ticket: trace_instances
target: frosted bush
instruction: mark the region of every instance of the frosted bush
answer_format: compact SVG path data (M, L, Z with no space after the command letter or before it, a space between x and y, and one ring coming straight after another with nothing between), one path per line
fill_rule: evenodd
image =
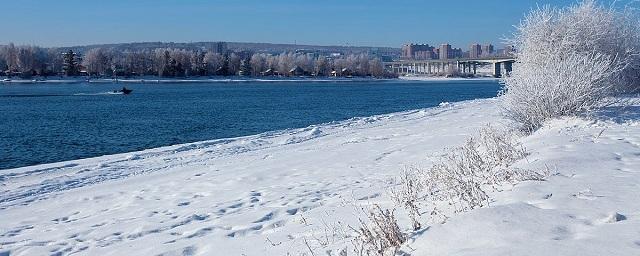
M412 222L412 226L413 230L417 230L421 228L421 224L418 219L421 214L419 205L421 191L423 191L423 185L420 176L420 169L413 167L406 167L401 173L397 187L391 189L390 194L392 199L396 205L404 208L407 212Z
M485 157L490 164L495 167L503 166L504 167L509 167L512 163L525 157L527 153L523 146L516 140L516 135L510 132L499 130L489 125L487 125L480 130L479 135L480 146L484 148Z
M489 197L486 192L481 187L483 183L482 177L488 172L490 167L480 153L475 140L471 138L462 146L451 150L437 163L429 170L433 178L424 182L433 182L427 187L436 188L428 194L435 200L440 200L447 201L453 208L455 213L468 211L480 207L487 206Z
M573 6L562 9L543 7L533 11L521 22L513 39L508 42L516 48L517 62L512 73L503 80L505 87L502 97L507 116L522 125L523 130L530 132L540 127L544 121L558 116L573 115L589 111L609 103L610 96L639 89L639 72L640 28L636 13L630 8L603 7L590 0L586 0Z
M404 208L412 221L414 230L421 228L421 210L425 210L429 218L428 223L437 223L446 220L448 215L467 211L486 206L489 202L488 191L495 187L506 183L511 184L527 180L542 180L548 176L548 172L515 168L511 167L515 162L526 157L527 153L523 146L517 141L517 137L513 132L496 129L488 125L481 129L478 135L470 138L461 146L447 149L445 154L428 169L409 167L403 170L396 186L391 189L391 197L398 206Z
M357 233L352 241L356 255L364 255L391 256L396 254L402 245L407 239L406 234L401 231L393 211L387 209L383 209L378 205L374 205L367 213L367 220L359 219L360 223L360 227L356 228L351 228Z

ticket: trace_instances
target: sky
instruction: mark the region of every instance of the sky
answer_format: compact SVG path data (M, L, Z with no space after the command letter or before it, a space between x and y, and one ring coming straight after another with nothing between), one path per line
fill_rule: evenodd
M327 0L319 1L303 0L134 0L2 0L0 22L4 26L0 33L0 44L14 43L44 46L71 46L91 44L161 41L170 42L224 41L356 46L383 46L398 47L408 42L438 45L446 42L458 47L466 47L473 43L501 45L502 39L510 36L514 26L533 7L546 4L565 6L575 2L575 0L397 0Z

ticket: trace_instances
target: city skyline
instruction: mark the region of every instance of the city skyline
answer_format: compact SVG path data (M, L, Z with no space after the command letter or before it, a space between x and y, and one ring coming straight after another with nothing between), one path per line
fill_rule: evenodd
M207 41L258 42L284 44L391 47L396 48L408 42L437 42L448 43L465 49L472 43L502 45L501 39L512 33L512 24L516 24L524 13L539 4L568 5L568 1L554 0L542 0L535 2L505 2L497 0L487 0L472 6L466 1L450 1L445 3L432 1L406 1L401 4L380 1L354 2L327 1L321 4L288 0L267 3L255 0L239 2L231 1L190 1L186 3L171 0L134 2L118 0L108 2L69 0L64 6L54 2L29 1L9 1L2 6L8 11L0 18L0 22L11 25L11 29L6 30L0 44L15 43L21 45L40 45L46 47L135 42L192 42Z

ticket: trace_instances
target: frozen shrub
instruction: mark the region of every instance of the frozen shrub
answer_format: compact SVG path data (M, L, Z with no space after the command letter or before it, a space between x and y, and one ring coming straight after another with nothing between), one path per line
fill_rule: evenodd
M436 174L437 179L428 182L438 182L438 184L431 185L430 187L441 187L429 194L438 195L436 199L448 201L453 208L455 213L463 212L488 205L488 195L481 187L483 183L482 176L489 171L489 167L478 150L477 144L474 139L469 139L462 147L455 148L443 157L440 162L434 165L429 171Z
M418 218L420 215L419 204L420 194L423 189L422 183L420 182L419 169L414 167L406 167L402 171L399 179L398 186L390 190L391 197L396 205L405 208L412 222L412 226L413 230L418 230L422 226Z
M640 40L640 29L636 13L630 8L608 8L598 5L592 0L586 0L573 6L562 9L543 7L533 11L521 22L513 39L508 42L516 48L517 62L512 73L503 80L505 87L502 97L507 116L520 124L523 130L530 132L540 127L544 121L554 117L577 114L594 109L606 104L609 96L638 89Z
M369 209L367 216L368 217L367 221L360 219L360 227L356 228L351 228L356 232L356 236L353 239L354 250L357 255L376 255L381 256L390 255L395 255L403 243L407 241L407 236L400 229L393 211L387 209L383 209L378 205L374 205L373 208Z
M510 167L517 161L524 158L527 154L525 149L516 139L516 135L511 132L499 130L487 125L480 130L479 135L468 139L462 146L447 149L445 154L435 162L431 168L424 170L413 167L405 168L402 172L397 186L391 190L391 197L398 205L406 209L413 224L414 230L420 228L420 208L425 206L431 223L445 221L448 215L467 211L488 205L489 199L487 191L492 189L492 186L529 180L542 180L548 175L547 173Z
M512 184L523 181L541 181L546 179L550 174L548 170L535 171L533 170L517 168L503 168L498 170L494 172L494 176L496 180L499 180L503 182L507 182Z
M516 136L514 134L507 131L503 131L496 129L490 125L487 125L480 130L478 138L479 138L479 146L483 148L486 160L491 165L495 167L501 166L508 167L516 161L524 158L527 154L523 146L516 140Z

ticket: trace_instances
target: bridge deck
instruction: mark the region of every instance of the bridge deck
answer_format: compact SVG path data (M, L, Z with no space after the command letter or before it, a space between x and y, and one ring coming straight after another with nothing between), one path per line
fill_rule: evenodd
M385 65L408 65L416 64L439 63L467 63L471 62L480 63L487 63L510 62L514 62L517 60L512 57L494 57L490 58L470 58L448 59L443 59L421 60L404 60L388 62L384 62Z

